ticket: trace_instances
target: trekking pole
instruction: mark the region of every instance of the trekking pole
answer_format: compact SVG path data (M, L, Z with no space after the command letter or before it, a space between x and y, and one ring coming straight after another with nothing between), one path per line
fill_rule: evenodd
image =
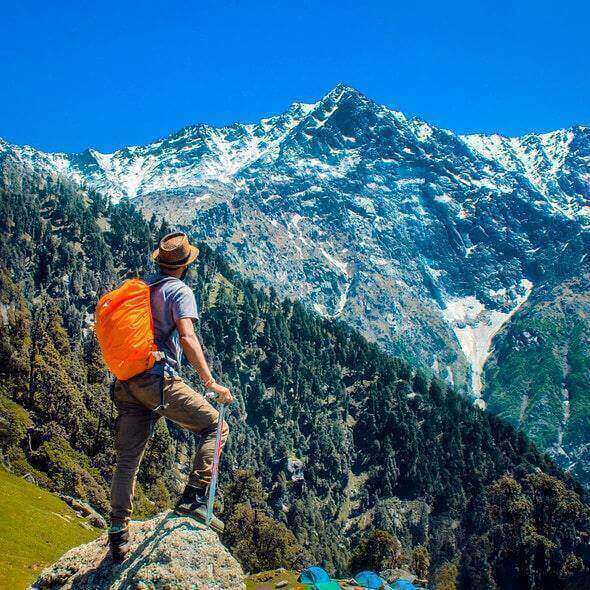
M213 515L213 508L218 478L220 457L222 449L222 443L221 438L224 419L226 408L226 404L219 404L219 416L216 431L216 435L215 450L213 459L212 474L211 481L209 485L206 519L206 524L209 528ZM216 399L217 395L213 392L209 392L205 395L207 399L212 400Z

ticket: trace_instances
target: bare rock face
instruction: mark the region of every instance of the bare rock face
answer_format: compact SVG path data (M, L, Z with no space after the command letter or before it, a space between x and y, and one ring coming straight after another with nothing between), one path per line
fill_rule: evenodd
M61 557L56 563L44 570L30 590L52 589L101 590L107 589L152 590L158 589L240 590L244 588L244 573L239 563L221 543L216 533L188 517L178 517L167 511L148 521L131 523L131 548L125 563L114 565L109 554L106 534L90 543L74 548Z

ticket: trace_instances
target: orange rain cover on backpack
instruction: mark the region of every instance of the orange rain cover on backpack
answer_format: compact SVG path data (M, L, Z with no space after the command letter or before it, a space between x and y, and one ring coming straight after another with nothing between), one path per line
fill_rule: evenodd
M126 380L153 367L156 358L150 352L157 350L154 338L150 299L150 286L138 279L131 279L126 281L119 287L101 297L97 305L95 315L95 330L104 359L110 371L120 380Z

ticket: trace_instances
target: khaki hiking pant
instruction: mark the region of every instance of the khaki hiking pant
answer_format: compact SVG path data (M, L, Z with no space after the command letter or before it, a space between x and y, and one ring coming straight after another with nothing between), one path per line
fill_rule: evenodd
M116 381L114 391L114 398L117 409L115 444L117 463L112 482L111 493L111 524L116 525L124 525L129 519L131 515L136 476L147 444L157 420L163 416L184 428L201 436L188 481L191 486L205 487L210 483L215 446L215 439L218 420L218 412L203 396L192 389L178 377L164 376L165 400L167 407L156 412L151 411L160 405L161 376L141 375L123 383ZM228 424L224 422L222 430L222 443L225 444L229 433Z

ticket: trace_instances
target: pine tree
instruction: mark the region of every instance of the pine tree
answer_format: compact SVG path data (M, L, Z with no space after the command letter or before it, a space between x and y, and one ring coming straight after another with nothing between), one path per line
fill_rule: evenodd
M411 570L421 579L427 579L430 567L430 556L426 547L421 545L413 548L411 555Z
M451 563L445 563L436 572L434 584L434 590L456 590L457 586L457 582L458 570L456 565Z
M388 569L396 568L399 563L401 555L401 545L395 536L386 531L375 529L362 538L352 555L349 568L351 572L358 572L362 570L370 570L378 572Z

